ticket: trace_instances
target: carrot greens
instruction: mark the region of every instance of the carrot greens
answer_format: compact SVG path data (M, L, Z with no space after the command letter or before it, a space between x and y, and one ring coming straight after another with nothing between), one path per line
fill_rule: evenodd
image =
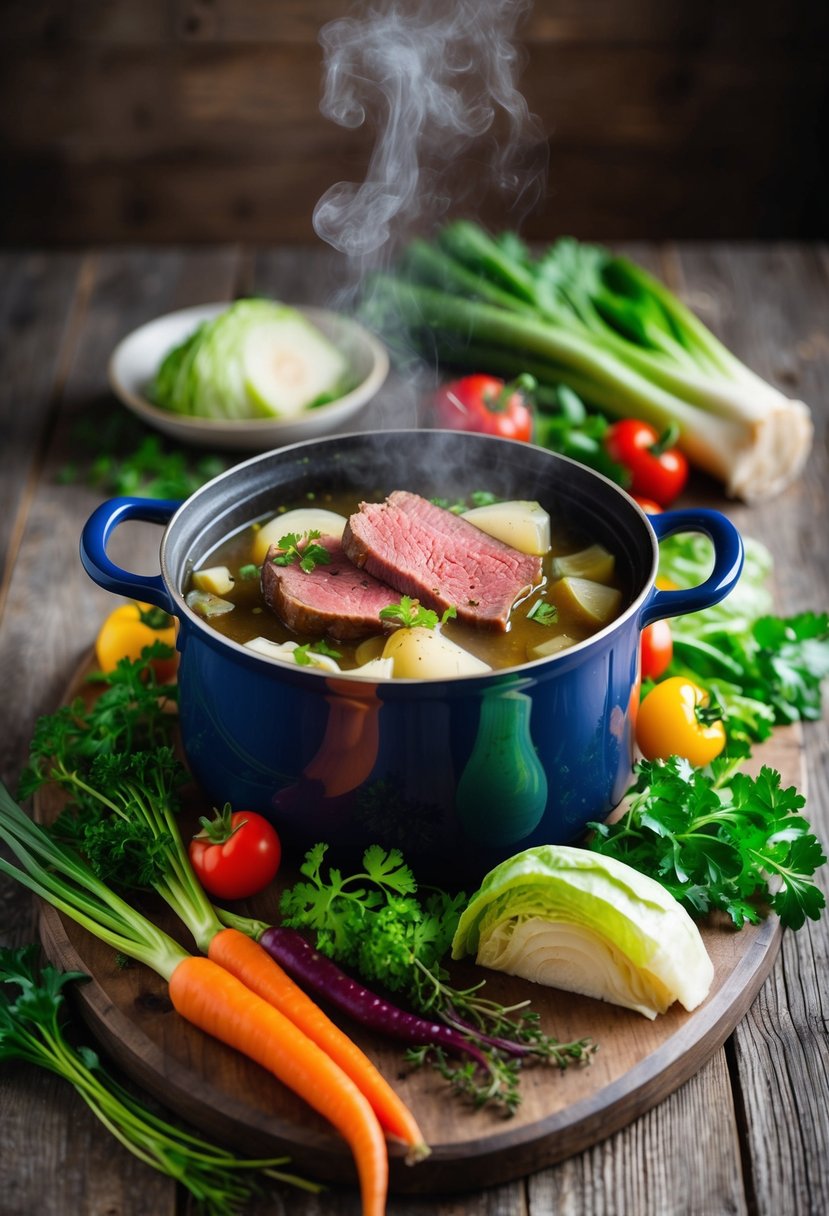
M192 956L118 895L78 855L29 818L0 783L0 838L10 847L18 865L0 857L0 872L9 875L121 954L144 963L166 979L173 1007L187 1021L263 1066L333 1124L351 1147L360 1181L363 1216L382 1216L387 1190L388 1163L382 1129L367 1098L345 1072L286 1016L258 995L222 965L200 956ZM169 866L155 888L185 915L203 901L206 922L215 924L215 939L223 930L204 894L199 896L184 873L187 858L170 855ZM85 783L69 782L71 792L86 791ZM137 790L136 804L142 804L144 792ZM209 933L212 926L205 922L201 929Z
M170 1123L141 1103L103 1069L97 1053L87 1046L73 1047L65 1033L64 993L67 986L89 978L79 972L64 972L38 964L38 947L31 946L16 950L0 948L0 1060L20 1060L47 1069L68 1081L103 1125L137 1158L187 1187L206 1216L233 1216L260 1190L256 1174L313 1190L320 1188L278 1168L288 1163L286 1156L259 1160L237 1157L225 1150Z

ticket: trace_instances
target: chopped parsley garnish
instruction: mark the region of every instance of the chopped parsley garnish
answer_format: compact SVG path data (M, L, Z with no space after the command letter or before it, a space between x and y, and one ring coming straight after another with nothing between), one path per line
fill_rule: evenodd
M426 608L416 599L406 596L402 596L398 604L391 604L380 610L379 617L384 620L388 620L408 628L419 627L430 629L436 628L439 622L444 625L448 620L457 616L457 610L453 604L448 607L439 619L437 612Z
M336 660L341 657L341 653L328 645L324 638L320 640L297 646L293 652L294 661L300 665L309 665L312 663L311 654L319 654L324 655Z
M455 500L439 497L433 497L428 501L454 514L462 514L472 507L488 506L501 501L498 496L488 490L473 491L464 499Z
M538 599L533 605L527 614L527 619L532 620L536 623L543 626L551 626L558 620L558 609L553 605L542 599Z
M260 574L260 567L252 563L243 565L238 572L240 580L247 581L251 581L258 578Z
M321 535L320 530L311 530L302 534L290 533L279 539L278 544L280 551L272 560L277 566L287 566L297 561L303 573L310 573L316 566L329 564L331 560L330 554L324 546L315 543Z

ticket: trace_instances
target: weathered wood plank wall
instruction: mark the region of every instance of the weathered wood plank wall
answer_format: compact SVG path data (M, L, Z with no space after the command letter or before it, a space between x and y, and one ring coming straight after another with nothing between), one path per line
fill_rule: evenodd
M307 241L312 235L311 214L315 201L335 180L362 180L372 140L368 130L345 131L319 115L322 78L321 26L350 11L348 0L19 0L5 0L0 38L0 138L4 147L4 182L0 197L0 241L56 244L95 241ZM827 155L829 5L813 0L537 0L521 34L528 56L521 83L529 105L542 121L550 152L549 191L524 230L532 237L564 232L604 238L820 236L829 226L821 173Z

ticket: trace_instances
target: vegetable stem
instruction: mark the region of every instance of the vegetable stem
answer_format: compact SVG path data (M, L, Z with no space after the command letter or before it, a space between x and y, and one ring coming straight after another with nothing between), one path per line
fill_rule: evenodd
M737 360L668 288L631 262L600 248L564 238L535 258L511 233L494 239L469 221L448 224L431 244L419 241L409 248L396 274L377 275L368 285L363 314L399 349L413 346L455 368L504 375L528 372L543 386L568 385L596 409L645 421L660 432L673 422L679 430L679 443L690 459L725 483L727 492L750 501L776 493L797 476L808 455L814 433L808 407L790 399Z

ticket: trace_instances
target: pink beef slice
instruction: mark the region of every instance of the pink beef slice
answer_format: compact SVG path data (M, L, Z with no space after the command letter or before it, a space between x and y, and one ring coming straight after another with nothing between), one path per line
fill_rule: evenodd
M325 535L317 542L326 548L331 556L330 564L318 565L306 574L296 562L286 566L276 565L272 559L278 551L275 546L270 549L262 568L261 582L264 598L268 606L286 626L300 634L318 635L326 633L339 640L355 639L380 632L384 623L379 618L380 609L398 601L399 597L394 591L355 566L344 554L339 539Z
M541 559L518 551L478 529L464 519L409 491L394 491L383 503L362 503L358 512L350 516L342 537L343 551L356 565L402 593L414 597L428 607L441 611L454 604L459 621L505 631L513 603L541 578Z

